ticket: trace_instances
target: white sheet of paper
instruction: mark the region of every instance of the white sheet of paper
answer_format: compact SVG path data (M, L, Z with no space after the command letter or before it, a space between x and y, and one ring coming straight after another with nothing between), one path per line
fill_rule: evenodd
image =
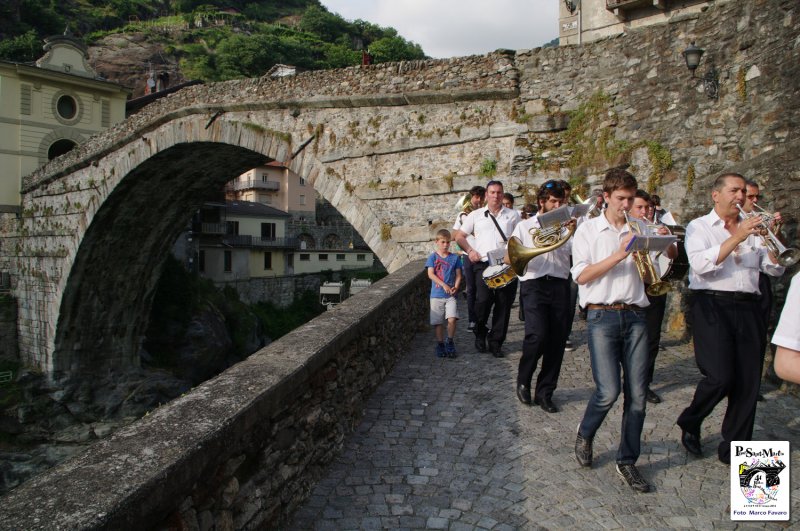
M677 241L677 236L671 235L648 235L644 236L637 236L629 248L630 251L640 251L663 252L673 243Z
M546 213L542 213L538 214L537 218L541 227L546 228L564 223L570 220L570 208L567 204L563 206Z
M570 212L571 217L579 218L587 215L592 206L593 205L587 204L579 204L571 206L571 214Z

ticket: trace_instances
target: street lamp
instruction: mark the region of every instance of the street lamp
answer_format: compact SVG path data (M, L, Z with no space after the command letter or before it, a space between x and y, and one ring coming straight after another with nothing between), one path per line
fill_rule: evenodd
M700 79L704 84L704 89L707 96L712 99L718 99L719 95L719 75L713 65L709 67L703 77L696 77L695 72L705 51L705 50L696 46L693 40L689 47L682 52L686 62L686 65L692 74L692 79Z

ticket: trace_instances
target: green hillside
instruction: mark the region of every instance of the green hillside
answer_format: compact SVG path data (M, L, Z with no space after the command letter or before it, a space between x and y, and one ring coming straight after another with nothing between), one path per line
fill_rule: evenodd
M375 62L420 59L426 57L420 46L404 39L392 28L381 27L362 20L348 21L328 11L316 0L224 0L4 0L0 5L0 59L24 62L34 60L42 54L42 39L49 35L63 33L66 28L90 45L111 34L140 32L179 62L181 71L186 78L214 81L263 75L273 64L284 63L307 69L333 68L360 64L363 50L368 49Z

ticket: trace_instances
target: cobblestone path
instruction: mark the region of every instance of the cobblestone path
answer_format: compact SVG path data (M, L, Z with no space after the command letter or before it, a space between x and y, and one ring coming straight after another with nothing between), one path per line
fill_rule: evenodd
M291 529L453 529L686 529L799 527L800 515L800 447L792 445L792 522L732 522L729 517L729 468L716 459L724 400L704 424L702 437L706 458L690 457L680 444L680 429L674 424L681 410L690 402L698 376L690 344L668 339L662 342L653 388L664 400L656 406L648 403L639 468L656 490L647 494L635 494L617 475L613 466L621 422L622 396L595 437L594 466L583 470L575 461L573 449L576 429L593 388L583 321L577 320L573 334L576 351L567 353L554 401L562 411L552 414L519 403L514 388L524 329L514 308L503 360L477 353L463 319L455 341L461 355L456 359L437 359L433 353L432 331L425 329L409 340L409 349L368 402L361 422L304 505L295 514ZM800 400L764 384L765 401L758 404L754 439L800 441Z

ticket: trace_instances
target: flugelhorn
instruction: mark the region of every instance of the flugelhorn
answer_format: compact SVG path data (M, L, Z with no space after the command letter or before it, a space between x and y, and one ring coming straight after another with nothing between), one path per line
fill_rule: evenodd
M574 220L546 228L532 229L528 232L533 236L533 241L534 247L529 248L523 245L521 241L516 236L512 236L508 241L507 248L509 262L514 272L519 276L524 275L526 266L529 261L537 256L550 252L565 244L573 235L576 229L576 224ZM565 226L567 226L566 235L564 232Z
M779 265L785 267L789 267L800 261L800 251L795 248L786 248L769 227L770 223L775 219L775 215L770 213L759 207L760 212L752 212L748 213L744 211L741 205L737 203L736 205L740 212L743 220L749 219L756 216L761 216L762 220L758 226L763 243L769 252L775 256Z
M642 251L633 251L632 254L638 273L641 279L647 286L645 290L648 295L653 296L659 296L665 294L672 289L668 282L661 280L655 269L653 262L648 251L644 250ZM648 229L645 223L635 219L631 219L626 211L623 211L626 222L633 233L638 236L645 234Z

